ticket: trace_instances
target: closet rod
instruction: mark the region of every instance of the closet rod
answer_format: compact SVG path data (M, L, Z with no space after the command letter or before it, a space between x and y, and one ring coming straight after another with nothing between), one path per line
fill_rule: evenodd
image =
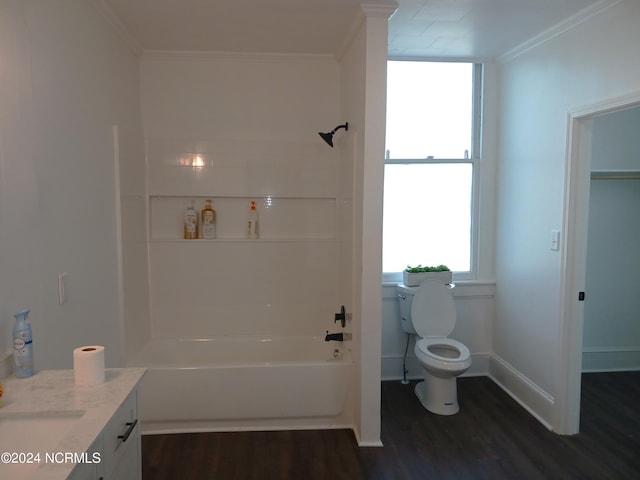
M640 171L636 170L614 170L610 171L591 171L591 179L598 180L606 180L629 179L640 179Z

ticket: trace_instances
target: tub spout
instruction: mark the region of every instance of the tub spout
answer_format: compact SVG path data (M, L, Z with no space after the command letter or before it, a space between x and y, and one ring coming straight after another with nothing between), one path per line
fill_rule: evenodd
M325 338L325 341L337 341L341 342L347 340L351 340L351 334L349 333L345 333L341 332L337 333L329 333L327 330Z
M342 342L344 340L344 336L342 332L338 333L332 333L330 334L327 330L327 333L325 337L325 341L338 341Z

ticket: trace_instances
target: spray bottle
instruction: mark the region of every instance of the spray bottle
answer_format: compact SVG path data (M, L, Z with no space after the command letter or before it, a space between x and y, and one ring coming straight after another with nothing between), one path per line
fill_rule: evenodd
M17 378L26 378L34 375L33 360L33 354L32 333L31 326L27 319L30 310L26 309L18 312L14 315L15 321L13 332L14 358L14 373Z

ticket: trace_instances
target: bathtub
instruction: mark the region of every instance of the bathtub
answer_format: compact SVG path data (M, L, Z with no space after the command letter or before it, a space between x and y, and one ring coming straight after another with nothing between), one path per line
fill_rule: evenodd
M350 353L340 342L325 342L323 337L306 336L290 337L259 337L244 336L204 339L152 339L127 365L148 368L139 389L139 403L143 434L212 431L338 428L349 428L353 426L352 410L349 406L352 393L350 387L354 382L354 368Z

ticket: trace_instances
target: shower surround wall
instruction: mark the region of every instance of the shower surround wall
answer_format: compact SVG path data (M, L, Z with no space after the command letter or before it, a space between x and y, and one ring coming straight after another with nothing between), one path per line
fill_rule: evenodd
M265 56L185 53L175 54L156 52L141 56L142 115L147 143L151 333L153 338L204 338L239 335L322 335L334 326L333 313L343 302L338 275L341 257L339 156L316 133L340 124L339 66L331 56ZM217 214L217 240L182 240L182 213L192 198L201 209L205 198L212 198ZM256 200L260 216L261 239L247 241L245 227L250 201Z
M72 350L79 345L99 343L105 346L107 367L123 366L125 354L124 339L135 347L147 333L145 216L143 139L139 107L139 60L106 20L95 2L83 0L6 0L0 1L0 304L0 356L11 347L12 313L29 306L35 346L35 370L72 368ZM67 302L59 304L57 278L64 271L67 275ZM118 155L122 163L119 177L116 172Z

